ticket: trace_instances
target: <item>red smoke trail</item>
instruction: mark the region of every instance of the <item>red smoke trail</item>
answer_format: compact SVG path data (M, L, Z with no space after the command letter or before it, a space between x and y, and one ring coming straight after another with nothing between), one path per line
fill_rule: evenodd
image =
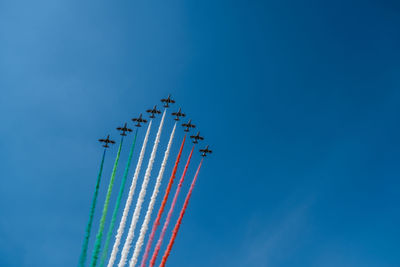
M141 263L141 267L145 267L146 265L147 259L148 259L152 243L157 229L160 224L161 217L168 199L172 185L174 181L177 170L182 152L185 143L186 135L185 135L182 141L179 152L176 159L175 164L166 189L161 205L158 212L157 217L153 225L151 233L147 243L146 246L145 252Z
M191 185L183 206L176 224L173 230L173 233L169 243L162 259L162 261L159 266L160 267L165 267L166 262L170 253L175 240L177 235L184 215L194 187L203 161L203 159L202 159L199 165Z
M183 173L181 177L172 202L165 222L161 233L159 238L154 252L150 262L150 266L153 267L155 264L156 259L160 249L164 237L171 218L174 208L184 180L193 152L195 146L194 145L187 160Z

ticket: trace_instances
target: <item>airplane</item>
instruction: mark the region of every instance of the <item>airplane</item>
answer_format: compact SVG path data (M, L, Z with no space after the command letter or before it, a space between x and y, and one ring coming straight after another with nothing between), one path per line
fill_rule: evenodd
M169 104L171 104L175 103L175 101L171 99L171 95L169 94L167 99L161 99L161 102L164 103L164 107L168 108L169 106Z
M187 128L183 131L188 132L189 132L190 128L195 128L196 126L192 124L191 125L191 120L189 120L188 123L185 123L181 125Z
M209 147L209 145L207 145L205 149L200 149L199 151L203 154L200 156L204 157L208 155L206 154L209 153L211 154L212 152L213 151L208 149Z
M176 112L173 112L172 115L177 117L174 119L177 121L181 120L180 119L179 117L185 117L185 114L181 112L181 108L178 108L180 109Z
M123 132L119 135L123 136L127 136L126 132L132 132L132 129L127 128L127 123L125 123L124 127L117 127L116 129L120 131L121 131Z
M190 136L190 138L194 139L193 142L195 144L199 143L198 142L198 140L204 140L204 138L198 134L200 134L200 132L198 132L197 135Z
M141 124L139 123L146 123L147 121L147 120L142 118L142 114L139 114L141 115L137 118L134 118L131 120L138 123L134 126L138 127L141 127Z
M155 118L154 114L158 114L162 113L158 110L157 111L157 106L153 106L155 107L153 109L149 109L145 112L151 113L150 118Z
M102 146L106 148L110 147L107 145L109 144L115 144L115 141L109 139L110 135L108 135L106 139L99 139L98 141L102 143L106 143Z

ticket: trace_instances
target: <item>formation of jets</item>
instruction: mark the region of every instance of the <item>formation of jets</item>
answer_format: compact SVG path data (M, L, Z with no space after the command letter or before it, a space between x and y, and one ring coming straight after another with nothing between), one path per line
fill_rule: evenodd
M165 108L169 108L170 104L174 104L176 102L171 97L171 95L167 95L169 96L160 100ZM132 132L132 129L129 128L126 122L123 127L117 127L116 130L121 131L120 136L127 136L127 133ZM132 121L136 123L135 126L140 127L148 121L142 117L141 113L138 118L132 118ZM150 114L149 118L154 119L156 114L161 114L161 111L157 109L156 105L151 109L145 111ZM182 124L185 132L189 132L192 128L196 128L196 125L192 124L192 120L190 118L187 123ZM115 144L115 141L111 140L109 134L106 139L99 139L99 142L104 143L103 147L108 148L110 144ZM174 120L179 121L181 117L187 116L182 111L180 107L179 110L170 114L175 117ZM200 132L196 132L198 134L190 136L194 144L198 144L200 141L204 140L204 137L200 136ZM213 152L210 150L208 144L204 149L200 149L201 155L203 157L208 156L206 155Z

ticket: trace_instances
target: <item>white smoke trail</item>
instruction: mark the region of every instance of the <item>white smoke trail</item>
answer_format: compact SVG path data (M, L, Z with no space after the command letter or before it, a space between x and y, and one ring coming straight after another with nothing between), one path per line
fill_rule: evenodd
M170 151L176 127L176 123L175 123L167 146L161 166L151 198L145 217L145 218L140 230L140 234L135 246L134 252L130 262L130 267L134 267L136 264L142 247L144 242L145 235L147 231L151 216L155 203L158 194L162 179L166 166Z
M149 161L144 178L137 202L136 205L127 237L121 253L121 258L118 267L122 267L125 266L128 255L132 241L133 241L135 228L139 217L143 201L146 194L146 190L149 180L152 168L160 139L166 111L164 111L159 127L156 138L154 143L152 152Z
M140 171L144 156L152 123L150 120L146 133L141 150L138 161L129 191L127 200L124 208L123 213L117 232L116 238L113 247L109 262L107 266L112 267L114 264L118 251L122 236L124 232L125 227L128 215L133 198L134 193L136 186L137 181Z

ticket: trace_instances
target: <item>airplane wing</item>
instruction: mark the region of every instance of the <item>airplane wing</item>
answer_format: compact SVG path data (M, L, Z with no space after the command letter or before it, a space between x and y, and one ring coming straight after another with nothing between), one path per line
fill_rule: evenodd
M157 110L156 113L158 114L162 113L161 112Z
M175 100L172 100L171 98L170 103L175 103Z
M190 136L190 138L196 138L196 136Z
M111 140L110 139L110 143L115 144L115 141Z
M199 137L200 140L204 140L204 138L200 136Z
M105 142L107 140L103 139L100 139L97 141L101 142Z
M146 110L146 112L153 112L151 111L153 110L150 109Z
M175 112L171 113L173 116L176 116L177 114L178 113Z
M115 129L119 130L123 130L123 128L119 127Z
M128 128L127 131L129 132L133 132L131 131L133 130Z

